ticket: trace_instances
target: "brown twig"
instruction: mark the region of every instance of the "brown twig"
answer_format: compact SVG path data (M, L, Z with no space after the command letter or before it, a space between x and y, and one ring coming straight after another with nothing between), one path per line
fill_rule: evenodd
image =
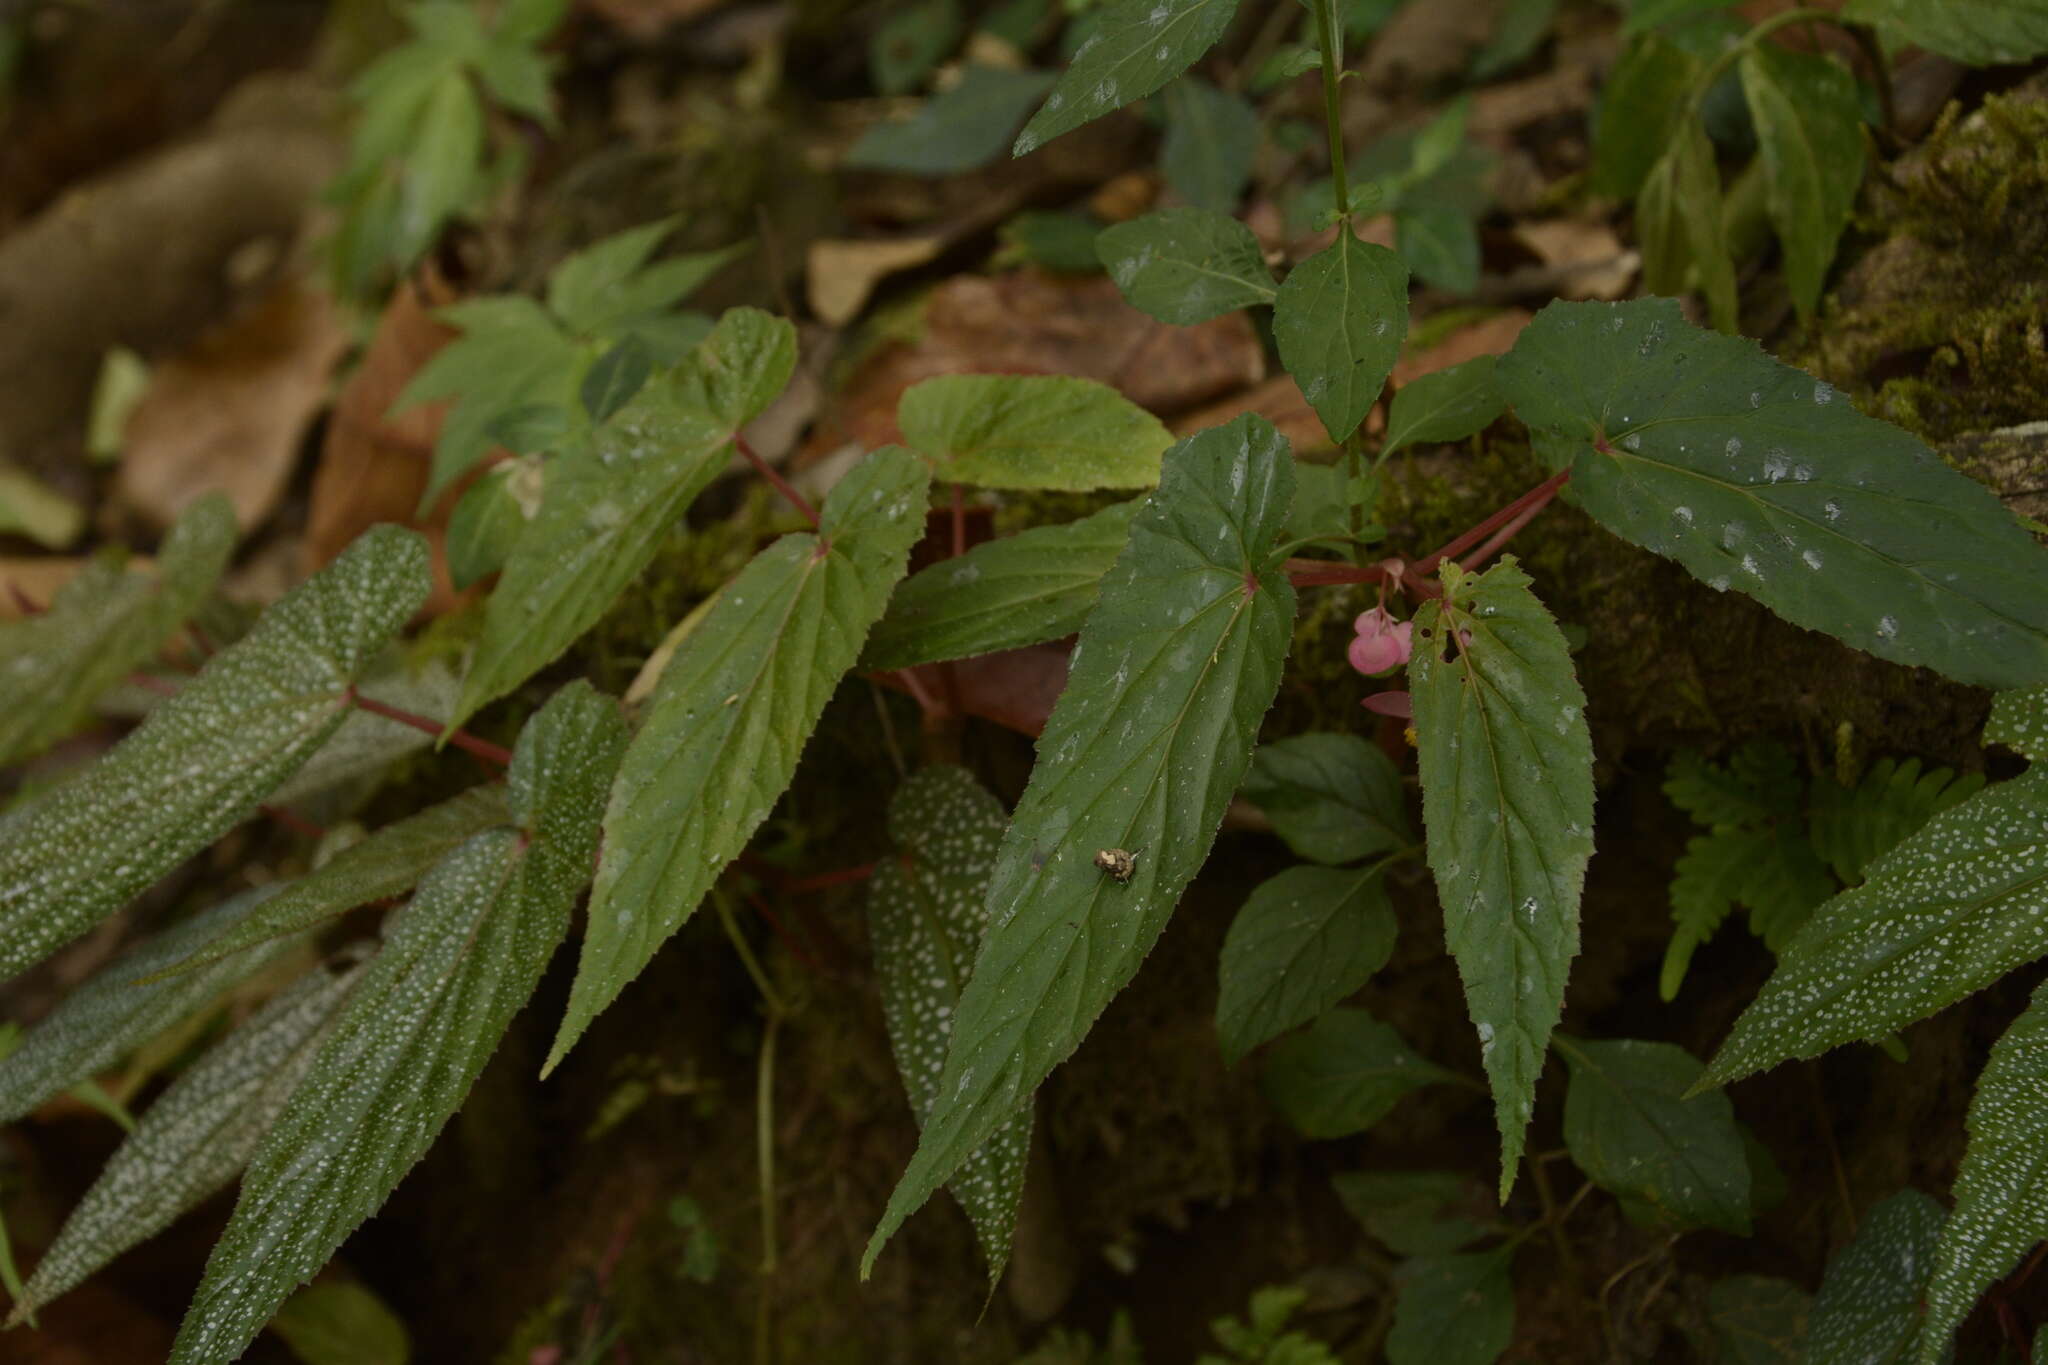
M819 514L805 498L758 454L742 434L735 432L733 440L737 450L778 492L798 510L815 530L822 530Z

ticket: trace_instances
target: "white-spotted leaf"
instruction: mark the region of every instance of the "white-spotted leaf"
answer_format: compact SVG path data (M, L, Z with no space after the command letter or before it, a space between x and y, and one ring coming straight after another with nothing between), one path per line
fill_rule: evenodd
M1900 1365L1907 1360L1925 1316L1926 1290L1946 1212L1939 1201L1909 1188L1875 1205L1861 1220L1853 1240L1832 1258L1809 1313L1805 1365Z

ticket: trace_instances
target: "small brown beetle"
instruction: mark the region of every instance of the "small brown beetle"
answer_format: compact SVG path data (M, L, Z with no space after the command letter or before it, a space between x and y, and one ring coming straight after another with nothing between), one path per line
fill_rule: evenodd
M1127 884L1134 873L1137 854L1120 849L1105 849L1094 854L1094 864L1120 884Z

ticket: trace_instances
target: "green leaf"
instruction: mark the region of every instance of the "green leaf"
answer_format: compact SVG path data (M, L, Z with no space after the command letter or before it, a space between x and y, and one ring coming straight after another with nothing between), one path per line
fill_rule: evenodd
M966 554L935 563L898 585L882 620L874 628L861 659L861 668L882 671L973 656L1053 640L1077 632L1097 599L1100 582L1123 549L1138 502L1119 503L1071 524L1038 527L972 547Z
M1274 302L1274 338L1282 363L1295 379L1334 442L1342 443L1358 426L1378 398L1406 337L1408 322L1408 267L1392 250L1360 241L1347 225L1330 246L1295 267L1280 287Z
M1994 698L1991 714L1983 733L1984 743L2003 745L2032 760L2048 759L2048 685L2026 689L2006 692Z
M356 707L349 712L333 735L289 778L270 793L269 804L289 804L351 781L374 783L388 776L396 760L431 745L434 736L417 728ZM356 694L420 716L448 715L459 693L459 683L449 666L439 658L408 659L408 650L394 643L364 670Z
M939 1104L866 1252L863 1274L887 1239L1030 1095L1135 972L1206 853L1250 757L1256 730L1277 688L1296 605L1275 545L1293 492L1288 443L1265 421L1250 414L1177 443L1165 456L1161 486L1132 522L1128 546L1107 578L1072 657L1068 683L1039 742L1039 757L1003 844L989 896L991 928L960 1005ZM1133 876L1118 882L1094 863L1097 853L1118 848L1137 855Z
M1741 901L1750 908L1749 928L1775 953L1782 952L1815 909L1837 891L1836 884L1806 838L1794 827L1781 827L1769 832L1739 893Z
M184 960L168 965L161 974L165 976L210 964L247 949L318 926L352 909L406 892L433 866L474 835L509 819L504 788L492 783L475 788L383 828L343 850L304 877L286 884L223 932L192 949Z
M1759 824L1800 813L1801 785L1793 755L1782 745L1770 740L1750 740L1734 752L1726 767L1708 761L1695 751L1682 750L1672 757L1663 786L1663 793L1697 822L1712 827Z
M34 475L0 462L0 533L21 535L50 550L63 550L77 538L85 524L85 511L79 504Z
M1636 34L1616 61L1600 99L1589 186L1595 194L1627 199L1635 196L1656 164L1676 138L1687 109L1687 94L1705 66L1703 60L1655 33Z
M1190 205L1226 214L1235 207L1250 179L1260 140L1260 123L1257 111L1241 95L1222 90L1192 75L1185 75L1166 86L1163 98L1166 127L1160 150L1160 169L1169 187Z
M1707 1317L1722 1359L1732 1365L1801 1365L1805 1358L1803 1348L1810 1297L1793 1283L1775 1277L1740 1275L1717 1281L1708 1292Z
M342 723L357 672L424 602L431 584L424 542L417 534L387 525L366 532L326 569L272 606L242 640L219 653L179 693L156 706L142 725L79 777L52 792L0 836L0 977L15 974L82 933L176 865L238 824Z
M1234 1064L1256 1046L1314 1018L1360 988L1390 958L1397 928L1379 867L1351 870L1297 865L1257 886L1234 920L1222 948L1217 1016L1220 1043L1226 1064Z
M416 135L406 155L397 216L398 233L394 264L407 266L430 248L448 221L469 207L481 186L480 166L484 147L483 107L468 76L451 70L437 81L420 114Z
M1636 0L1628 6L1628 13L1622 27L1623 34L1628 37L1654 28L1731 8L1738 0Z
M537 302L520 296L474 299L437 311L437 319L459 328L464 334L432 355L392 405L394 413L432 400L455 399L443 422L421 508L426 509L495 445L494 427L509 414L528 406L567 411L573 404L583 355L576 343Z
M1497 369L1498 380L1533 433L1535 450L1553 469L1571 468L1569 495L1612 532L1677 561L1713 587L1737 586L1795 624L1825 630L1878 656L1990 687L2022 687L2048 680L2048 595L2039 591L2048 558L1990 491L1948 467L1912 435L1860 414L1832 388L1768 357L1750 341L1707 333L1688 324L1670 299L1616 304L1552 304L1525 330Z
M2036 768L2011 781L1992 786L1929 821L1919 832L1870 866L1865 884L1837 895L1817 909L1782 955L1777 969L1741 1017L1709 1068L1705 1084L1722 1084L1787 1059L1810 1057L1844 1042L1880 1039L1974 992L2044 951L2032 923L2048 909L2048 846L2039 837L2048 818L2048 769Z
M2026 62L2048 51L2048 4L2042 0L1848 0L1841 12L1845 20L1876 25L1892 36L1963 63L1978 66Z
M1676 998L1696 948L1710 940L1741 898L1755 860L1773 838L1768 831L1726 828L1689 839L1685 851L1676 864L1668 892L1675 929L1667 947L1660 978L1660 996L1667 1002Z
M1236 11L1238 0L1117 0L1102 10L1095 28L1014 144L1013 155L1023 156L1048 141L1161 89L1220 40Z
M659 378L579 448L550 460L539 512L522 530L486 607L484 626L449 726L458 727L483 704L507 693L552 661L601 617L621 591L637 577L697 495L726 464L734 428L684 403L677 383Z
M821 532L788 534L758 555L722 592L665 670L611 794L605 817L605 855L592 896L589 925L565 1017L546 1065L549 1070L694 909L727 863L737 856L791 779L806 741L904 571L910 548L923 533L928 484L923 467L908 453L893 447L872 454L837 484L824 505Z
M1689 113L1680 123L1663 156L1655 163L1642 185L1636 211L1637 234L1642 251L1644 288L1654 293L1676 295L1696 280L1717 329L1730 333L1736 332L1738 302L1733 260L1724 229L1720 181L1713 147L1700 117Z
M1815 851L1828 862L1844 885L1860 883L1871 863L1923 827L1927 820L1969 798L1985 786L1983 774L1960 775L1945 767L1922 772L1921 760L1912 757L1902 763L1888 758L1877 761L1853 788L1830 782L1815 783L1810 814L1810 835Z
M383 948L368 966L279 1122L265 1136L245 1174L234 1215L217 1243L172 1351L174 1365L234 1361L294 1286L307 1280L351 1231L378 1208L457 1108L562 939L596 850L598 807L625 741L624 725L615 704L579 682L561 690L523 729L506 784L518 828L497 828L473 836L438 864L391 923Z
M0 764L40 751L87 719L93 700L152 657L167 638L206 599L227 563L235 540L235 520L226 497L216 494L199 499L182 516L163 542L153 579L127 572L106 558L96 558L59 591L41 614L0 624Z
M1067 376L947 375L910 386L899 401L898 420L907 444L932 466L935 479L985 487L1076 491L1147 487L1158 481L1161 455L1173 437L1155 417L1100 382Z
M114 1066L127 1054L209 1004L228 987L274 960L290 945L279 939L260 951L212 961L209 966L164 980L150 980L204 949L256 909L274 890L266 887L239 894L131 948L67 994L51 1013L27 1031L19 1047L0 1061L0 1124L19 1119L53 1096Z
M1766 180L1766 207L1783 247L1788 285L1801 320L1811 322L1841 231L1847 224L1862 177L1865 157L1861 103L1855 79L1847 69L1828 59L1763 43L1746 48L1738 66L1755 129Z
M647 263L659 243L673 231L678 221L672 216L620 232L567 257L548 276L547 307L568 331L579 336L619 337L632 323L670 308L725 265L749 249L746 245L670 258L650 267Z
M1127 301L1158 320L1187 327L1230 311L1273 301L1276 293L1258 241L1247 226L1230 217L1204 208L1182 207L1156 211L1106 229L1096 238L1096 252Z
M998 159L1016 126L1056 80L1052 72L968 66L955 86L925 102L908 121L871 127L849 150L840 163L847 168L897 172L936 177L972 170Z
M1372 1236L1403 1257L1450 1253L1493 1231L1490 1223L1478 1221L1455 1211L1460 1206L1474 1204L1472 1183L1468 1175L1447 1171L1408 1171L1400 1172L1345 1172L1332 1177L1332 1184L1342 1203Z
M904 851L879 863L869 885L868 912L875 966L894 1056L921 1127L935 1105L954 1013L987 924L986 893L1007 818L1002 805L963 768L940 766L918 770L898 790L888 810L892 836ZM1007 1263L1023 1186L1033 1114L1028 1103L967 1158L949 1186L974 1226L994 1286Z
M1703 1069L1695 1058L1673 1044L1632 1040L1588 1041L1558 1037L1555 1044L1571 1072L1564 1114L1564 1138L1573 1161L1595 1184L1671 1228L1712 1227L1745 1236L1750 1232L1750 1167L1728 1098L1716 1092L1685 1097Z
M501 569L522 532L539 507L544 486L544 469L539 458L529 455L501 463L485 473L457 502L447 526L446 550L451 580L458 591Z
M1298 856L1332 865L1405 848L1416 842L1407 817L1400 775L1386 754L1356 734L1332 732L1314 732L1291 736L1258 747L1240 793L1269 817L1277 833Z
M410 1340L403 1324L378 1297L362 1285L346 1280L314 1284L294 1294L277 1312L268 1326L282 1338L304 1365L406 1365L411 1356Z
M727 310L688 362L675 371L679 402L699 408L735 432L759 416L788 385L799 355L794 324L758 309L742 307Z
M869 46L869 73L877 90L883 94L901 94L916 88L959 43L964 25L957 0L921 0L900 10L875 30Z
M1477 287L1480 268L1480 242L1473 216L1459 204L1434 199L1426 195L1408 195L1394 215L1397 251L1417 278L1425 283L1453 294L1468 294Z
M579 392L582 407L593 423L602 423L626 405L644 387L653 369L652 357L647 344L635 336L629 336L598 357L585 374Z
M1405 1094L1431 1084L1464 1082L1461 1076L1434 1065L1413 1051L1395 1029L1357 1008L1336 1007L1322 1014L1308 1030L1285 1037L1266 1053L1261 1079L1265 1094L1293 1127L1311 1139L1335 1139L1363 1131L1383 1118Z
M1102 268L1096 252L1096 239L1103 229L1103 222L1088 211L1051 211L1027 210L1012 216L998 228L1006 250L1000 254L1005 263L1013 260L1040 265L1058 273L1093 274Z
M1564 986L1578 946L1579 901L1585 866L1592 850L1593 798L1591 741L1566 641L1511 555L1481 575L1467 576L1450 560L1443 567L1444 597L1426 602L1413 619L1414 656L1409 668L1430 864L1444 909L1447 946L1456 958L1493 1093L1502 1141L1501 1193L1503 1200L1515 1177L1551 1030L1560 1016Z
M1969 1139L1954 1188L1955 1207L1942 1228L1926 1290L1926 1316L1913 1358L1917 1365L1935 1365L1956 1329L1986 1289L2015 1269L2031 1248L2048 1236L2048 1119L2040 1100L2048 1080L2048 983L2036 988L2026 1008L1993 1046L1964 1120Z
M1385 1343L1388 1365L1490 1365L1510 1346L1514 1331L1514 1295L1510 1272L1512 1246L1484 1252L1416 1257L1403 1264L1397 1273L1399 1287L1392 1326Z
M1483 82L1517 67L1535 51L1549 31L1555 17L1558 0L1518 0L1497 11L1493 33L1486 43L1473 57L1470 69L1471 78L1476 82Z
M1505 409L1508 402L1494 382L1495 357L1483 356L1418 377L1397 390L1390 406L1386 436L1380 450L1383 457L1403 447L1420 442L1445 442L1461 440L1489 426Z
M69 1216L15 1303L9 1326L63 1294L127 1249L156 1234L181 1215L232 1182L285 1107L362 968L334 970L316 967L277 995L188 1069L156 1100Z
M1927 1286L1946 1212L1934 1198L1907 1188L1876 1205L1863 1218L1852 1241L1831 1258L1818 1294L1812 1302L1805 1342L1804 1365L1903 1365L1920 1330Z

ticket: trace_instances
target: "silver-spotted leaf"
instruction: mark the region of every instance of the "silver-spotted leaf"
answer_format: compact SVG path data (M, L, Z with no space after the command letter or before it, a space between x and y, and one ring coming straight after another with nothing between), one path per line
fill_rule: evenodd
M1178 326L1194 325L1230 311L1273 302L1277 292L1257 238L1246 225L1222 213L1200 207L1172 207L1105 228L1095 238L1095 253L1129 304L1161 321Z
M1460 1083L1464 1079L1431 1063L1413 1051L1396 1030L1360 1009L1339 1006L1322 1014L1311 1028L1283 1039L1266 1054L1261 1080L1266 1095L1296 1129L1311 1139L1334 1139L1362 1131L1383 1118L1403 1095L1428 1084Z
M435 736L419 728L358 707L350 710L337 730L289 777L272 791L268 804L289 804L346 783L375 781L388 774L398 759L432 745ZM460 682L450 667L438 657L409 662L405 647L395 644L364 670L356 690L358 695L422 718L450 715L460 694Z
M1103 383L1069 376L950 375L925 380L904 392L897 415L906 443L929 463L937 480L995 488L1085 490L1147 487L1158 481L1160 457L1173 438L1159 420Z
M1255 752L1240 794L1264 813L1289 848L1304 859L1334 865L1406 847L1416 842L1408 820L1400 775L1387 755L1358 735L1339 732L1312 732L1290 736L1260 746Z
M1940 1202L1909 1188L1879 1203L1864 1216L1852 1241L1831 1259L1809 1315L1804 1358L1806 1365L1904 1365L1917 1338L1925 1315L1925 1297L1940 1233L1947 1215Z
M966 554L931 565L898 586L881 621L876 624L860 660L864 669L889 670L989 653L1057 639L1076 632L1095 603L1101 579L1123 548L1137 503L1119 503L1074 523L1037 527L972 547Z
M1038 760L1004 841L989 893L990 929L962 999L936 1110L865 1254L864 1270L893 1231L932 1195L1074 1049L1111 998L1131 979L1207 852L1250 757L1254 736L1277 688L1296 605L1275 546L1292 500L1292 460L1288 444L1266 421L1249 415L1177 443L1165 456L1161 486L1132 521L1128 545L1107 577L1071 660L1069 681L1038 744ZM1135 856L1127 881L1098 866L1097 854L1119 850Z
M91 560L37 615L0 623L0 764L40 751L87 718L95 698L152 657L169 636L204 600L228 562L237 532L232 507L223 495L202 497L185 511L163 542L152 575L136 574L105 558Z
M876 971L893 1051L920 1126L934 1108L960 992L968 978L986 926L986 890L1007 820L1003 806L963 768L940 766L921 769L904 782L891 802L888 823L903 853L880 861L869 884L868 915ZM964 1162L947 1186L972 1221L994 1284L1008 1260L1024 1179L1033 1116L1028 1101Z
M1746 47L1738 63L1744 91L1756 131L1765 178L1767 210L1781 243L1788 286L1801 318L1811 322L1842 229L1846 226L1863 173L1865 158L1861 102L1855 78L1846 68L1827 58L1766 43Z
M723 590L666 668L611 793L604 821L605 845L570 1003L549 1058L550 1069L695 908L719 873L741 850L787 786L812 730L904 572L910 547L923 533L929 480L920 461L894 447L871 454L844 477L826 500L819 533L788 534L760 554Z
M276 996L178 1077L152 1105L73 1211L42 1258L15 1304L10 1325L69 1290L125 1250L156 1234L186 1211L228 1185L243 1168L303 1077L337 1012L363 968L355 964L338 970L316 967Z
M1930 667L1970 684L2013 689L2048 681L2048 557L1989 490L1951 469L1914 436L1861 414L1833 388L1771 358L1749 340L1712 334L1687 323L1674 300L1648 299L1623 303L1553 303L1524 331L1497 369L1499 382L1534 435L1536 452L1553 468L1571 470L1568 494L1613 533L1676 561L1717 589L1736 587L1796 624L1822 630L1886 660Z
M10 976L58 948L242 820L334 732L349 709L351 687L362 668L424 602L430 586L425 543L416 533L380 525L357 540L334 563L271 607L244 638L216 655L179 693L154 708L144 724L79 777L50 794L0 836L0 977Z
M1715 1093L1686 1096L1702 1071L1699 1061L1674 1044L1632 1040L1576 1040L1560 1036L1555 1042L1571 1073L1564 1114L1564 1138L1573 1161L1589 1179L1653 1221L1678 1230L1706 1226L1746 1236L1751 1228L1751 1178L1747 1155L1727 1096Z
M1446 560L1443 597L1426 602L1415 616L1410 674L1429 860L1443 906L1447 944L1457 963L1493 1093L1503 1147L1502 1198L1514 1181L1551 1031L1560 1017L1564 988L1579 941L1579 900L1593 827L1592 746L1566 640L1511 555L1483 574L1467 576Z
M2007 692L1994 698L1992 711L1983 733L1986 744L2000 744L2032 760L2048 759L2048 685Z
M1408 333L1408 268L1400 256L1387 248L1363 242L1346 226L1331 245L1296 266L1281 285L1274 300L1273 332L1280 358L1334 442L1341 442L1354 432L1379 397Z
M1341 869L1305 865L1290 868L1258 885L1234 919L1222 949L1219 970L1218 1032L1224 1060L1231 1065L1257 1045L1312 1019L1357 990L1389 960L1397 927L1379 868Z
M1018 137L1013 154L1023 156L1045 142L1160 89L1218 42L1236 11L1238 0L1118 0L1106 8L1043 104Z

